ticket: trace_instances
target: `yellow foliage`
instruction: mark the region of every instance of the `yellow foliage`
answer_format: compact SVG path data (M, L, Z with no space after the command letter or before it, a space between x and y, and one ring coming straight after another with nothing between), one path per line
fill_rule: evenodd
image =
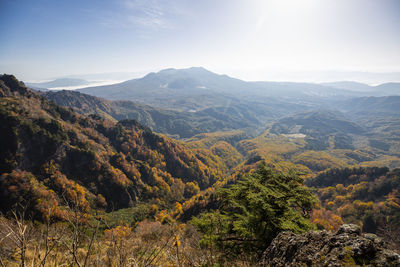
M175 213L180 214L182 214L183 213L182 206L179 202L176 202L175 207Z
M111 240L115 240L127 239L132 233L132 227L119 225L117 227L110 229L106 229L104 232L106 239Z

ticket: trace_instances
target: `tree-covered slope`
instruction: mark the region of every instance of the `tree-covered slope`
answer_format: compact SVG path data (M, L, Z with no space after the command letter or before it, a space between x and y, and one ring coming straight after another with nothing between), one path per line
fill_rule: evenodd
M223 174L206 166L189 150L178 143L169 139L155 134L148 128L133 120L124 120L117 123L94 116L89 117L77 114L70 109L61 107L28 89L13 76L3 75L0 79L0 115L1 139L0 170L1 210L6 211L22 199L26 199L31 207L37 214L41 214L50 206L59 207L65 202L79 202L86 210L97 205L112 209L132 206L139 202L152 199L162 206L180 201L213 184ZM58 210L58 215L62 218L62 208Z
M306 180L307 185L315 188L315 191L320 200L323 211L319 211L314 221L326 227L332 222L321 214L331 212L340 216L345 223L354 223L360 225L365 232L369 232L376 233L400 247L399 230L400 232L400 169L389 170L388 168L368 167L370 168L354 168L332 169L322 173L311 179Z
M372 120L366 124L360 120L353 120L348 114L344 114L338 111L326 110L318 110L299 113L277 120L269 125L264 133L252 139L243 140L238 143L237 148L246 158L251 159L265 160L269 163L282 169L299 169L303 171L321 171L331 168L340 168L352 166L386 166L393 168L400 166L400 156L399 151L400 143L396 133L398 128L398 120L391 117L385 117L380 120ZM388 120L392 122L387 124Z
M221 107L219 106L205 109L195 112L180 111L168 109L158 108L129 101L111 101L81 93L74 91L64 91L51 91L42 94L59 105L73 108L78 113L87 115L92 114L96 114L106 118L115 120L134 119L147 126L157 132L166 134L181 138L188 138L200 133L223 131L246 128L258 129L261 117L256 111L238 106Z
M270 133L275 134L303 134L306 140L308 148L314 150L322 150L328 148L330 145L330 140L333 144L333 148L353 148L351 133L361 135L366 131L363 128L346 118L344 115L337 111L320 110L318 111L314 111L301 113L281 119L272 125L270 129Z

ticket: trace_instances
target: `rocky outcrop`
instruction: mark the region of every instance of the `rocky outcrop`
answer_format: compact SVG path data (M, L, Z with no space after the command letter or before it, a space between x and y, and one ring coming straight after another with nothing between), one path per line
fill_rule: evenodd
M400 266L400 255L388 249L386 243L381 240L377 235L367 233L362 235L359 225L346 224L341 226L336 233L325 231L318 232L314 231L300 235L289 232L283 232L278 235L264 253L262 259L261 266L267 266L340 266Z

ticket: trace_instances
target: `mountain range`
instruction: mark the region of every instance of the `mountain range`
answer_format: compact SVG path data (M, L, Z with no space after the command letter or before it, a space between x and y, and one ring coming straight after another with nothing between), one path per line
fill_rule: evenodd
M82 92L112 100L132 100L156 106L185 110L198 110L203 108L217 105L222 106L248 101L267 102L277 98L298 102L314 103L316 98L345 98L367 96L400 95L400 83L389 83L374 87L358 84L351 89L351 84L347 83L320 84L283 82L247 82L224 75L218 75L200 67L194 67L186 69L168 69L155 73L151 73L139 79L135 79L116 84L106 86L90 87L78 90ZM359 90L360 86L365 89Z
M73 91L47 92L43 95L59 104L69 107L82 114L96 114L117 121L123 119L135 119L157 132L177 138L189 138L201 133L210 133L220 131L242 130L249 137L254 137L270 128L270 133L287 134L294 134L297 128L299 134L305 134L310 149L336 148L349 149L370 147L370 143L377 148L391 147L394 152L398 146L394 138L400 136L399 118L400 96L369 96L377 93L380 88L388 88L395 92L398 84L390 83L375 87L353 82L342 82L319 85L302 83L246 82L223 75L217 75L203 68L190 68L188 69L168 69L155 73L151 73L140 79L136 79L113 85L89 88ZM123 99L125 100L110 100L88 95L81 92L102 96L111 99ZM350 127L337 132L339 121L342 126L346 125ZM335 146L329 146L330 140L334 140Z

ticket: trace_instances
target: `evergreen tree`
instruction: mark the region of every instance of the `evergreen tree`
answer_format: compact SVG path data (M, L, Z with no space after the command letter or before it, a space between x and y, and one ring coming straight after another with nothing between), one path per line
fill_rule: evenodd
M204 246L216 246L228 255L239 255L243 253L249 253L257 257L261 254L280 231L291 231L299 233L315 228L307 218L315 203L316 199L307 188L303 186L303 179L293 172L281 173L261 164L255 173L246 175L241 178L235 183L226 188L220 189L217 193L223 203L218 210L201 214L199 218L195 218L191 221L204 235L200 243Z

